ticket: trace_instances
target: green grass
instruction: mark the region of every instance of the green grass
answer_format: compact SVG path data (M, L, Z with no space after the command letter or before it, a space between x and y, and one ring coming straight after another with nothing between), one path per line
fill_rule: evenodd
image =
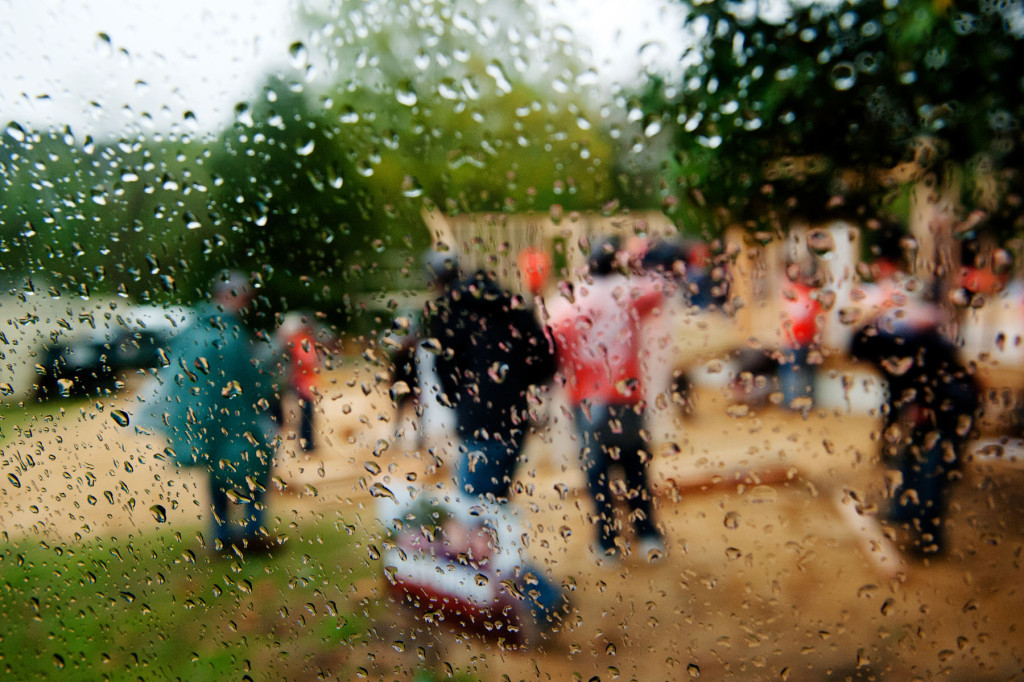
M376 598L375 567L345 523L290 528L288 546L274 557L218 558L205 552L199 537L167 532L56 547L32 540L0 543L0 676L11 679L132 680L318 679L354 679L364 672L369 625L381 607ZM358 599L359 585L371 596Z
M348 520L338 511L294 516L294 522L280 521L274 531L288 536L286 547L273 556L220 557L205 550L200 526L94 539L60 546L30 538L10 539L0 526L0 679L121 680L280 680L405 678L417 682L444 679L472 679L460 671L433 669L411 652L398 653L385 626L395 605L379 593L382 582L380 562L372 558L361 522ZM77 412L89 399L20 405L0 405L0 447L7 437L28 438L34 428Z

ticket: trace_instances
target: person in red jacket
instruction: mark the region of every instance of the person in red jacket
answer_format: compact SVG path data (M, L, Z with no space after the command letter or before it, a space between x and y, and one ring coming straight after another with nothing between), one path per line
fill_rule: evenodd
M650 448L644 437L644 405L640 356L642 320L654 311L663 298L661 284L653 277L630 275L625 252L619 249L617 240L611 239L595 246L588 261L592 280L581 284L551 305L549 312L561 373L574 414L581 445L581 461L587 477L588 489L595 505L599 547L605 559L614 561L622 552L624 544L619 538L620 520L616 518L611 483L611 470L615 464L621 467L628 490L626 496L640 556L654 560L664 551L661 535L654 522L652 497L648 483L647 464L650 459Z
M782 287L782 317L781 336L783 357L779 365L778 374L784 407L804 410L813 406L815 373L809 362L810 352L820 341L819 337L823 320L823 312L818 297L815 275L803 272L795 272L793 278L787 277ZM799 269L800 265L792 264L789 269Z
M286 376L289 389L298 398L300 410L300 421L299 430L300 444L304 451L309 452L315 450L314 423L314 408L316 403L320 364L315 342L315 328L308 314L291 312L286 314L278 331L278 336L286 357Z

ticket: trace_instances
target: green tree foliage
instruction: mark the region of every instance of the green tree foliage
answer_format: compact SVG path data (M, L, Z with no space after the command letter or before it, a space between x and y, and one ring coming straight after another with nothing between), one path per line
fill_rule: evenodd
M29 131L12 122L0 140L0 265L6 285L19 285L27 279L56 295L117 294L148 302L188 296L193 278L187 255L199 249L203 233L201 217L208 201L209 182L203 165L208 152L201 144L186 138L157 136L100 143L87 136L79 139L69 130Z
M191 303L204 296L211 277L226 267L253 272L260 279L262 327L273 325L272 313L286 309L313 309L343 323L366 296L420 285L415 261L430 240L421 212L434 207L450 212L590 209L615 197L611 144L569 40L543 32L525 2L455 2L443 7L415 2L361 0L301 7L308 36L290 47L290 62L274 70L251 100L237 104L234 120L217 133L198 139L181 132L100 141L77 139L71 131L28 131L13 123L3 135L0 267L13 279L29 276L75 293L118 293L137 300Z
M897 3L880 0L789 7L781 19L757 14L758 4L717 1L687 4L694 45L681 83L652 78L641 98L647 111L675 124L674 154L666 166L666 198L670 204L678 199L686 211L698 206L728 209L722 216L757 223L794 211L813 218L841 201L852 210L947 162L973 170L975 195L989 184L1010 182L1021 162L1021 122L1024 118L1024 82L1019 78L1024 20L1019 4L917 0Z
M449 212L480 211L545 210L555 203L567 209L591 208L614 196L611 165L612 147L598 116L589 110L588 89L580 84L582 72L569 44L541 33L531 9L519 0L485 3L454 1L440 10L431 3L365 0L331 3L306 19L309 25L322 28L310 39L310 69L320 68L333 74L323 96L324 109L350 137L364 172L371 172L386 204L396 205L413 201L417 215L425 200Z
M356 171L357 161L346 149L347 141L319 109L312 106L303 90L278 77L271 77L253 102L237 105L235 123L222 133L215 146L211 162L215 187L208 210L213 223L220 225L225 248L209 250L204 265L211 277L219 269L230 267L254 273L262 280L265 312L296 308L315 309L329 314L337 321L343 321L347 313L344 301L345 293L367 290L380 280L377 258L389 226L377 211L367 179Z

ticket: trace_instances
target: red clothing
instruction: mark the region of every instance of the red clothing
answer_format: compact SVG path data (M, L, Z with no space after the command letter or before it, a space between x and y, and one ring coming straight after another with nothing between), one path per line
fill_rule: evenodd
M317 371L319 367L319 360L312 335L306 331L300 331L286 338L286 349L290 360L289 373L289 384L299 397L305 400L311 401L315 399L315 390L317 383Z
M584 399L603 404L636 404L643 398L640 357L642 319L653 311L663 298L661 287L656 280L644 278L626 278L620 274L595 278L594 283L579 286L573 303L561 298L551 308L551 323L561 369L571 403L579 405Z
M814 343L821 323L822 310L820 303L813 295L814 288L799 282L788 284L784 289L782 305L783 326L782 324L783 340L789 348L805 348Z

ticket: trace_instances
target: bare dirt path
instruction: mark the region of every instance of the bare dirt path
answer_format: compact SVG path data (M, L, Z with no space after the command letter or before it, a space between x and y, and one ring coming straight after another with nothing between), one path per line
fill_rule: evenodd
M410 679L419 661L415 643L452 666L486 680L513 679L755 679L1002 680L1020 678L1024 669L1024 639L1021 635L1024 474L1001 458L979 458L969 464L955 492L950 556L927 564L893 555L874 523L872 510L883 485L875 453L876 420L827 410L801 416L772 409L728 414L726 401L714 392L702 396L697 415L683 422L667 411L656 417L650 430L659 446L652 468L658 492L658 516L669 542L669 555L653 565L632 556L613 569L596 566L590 554L589 507L562 414L555 408L546 429L530 443L516 501L529 523L531 552L552 578L570 588L574 609L562 632L538 650L512 651L493 639L460 636L420 622L410 629L399 619L378 624L379 643L345 655L382 679ZM32 421L15 433L5 428L0 485L0 522L9 539L29 537L52 543L145 532L166 523L199 528L206 504L202 481L159 460L160 443L118 423L114 410L131 414L132 398L130 392L113 398L69 405L64 414ZM399 426L375 369L356 366L332 374L321 403L321 447L311 455L302 454L286 439L269 503L271 517L285 523L308 514L337 514L372 527L374 500L367 490L373 482L417 485L445 480L446 449L417 449L409 438L393 438ZM381 582L364 584L352 600L381 598ZM352 561L375 562L369 553Z

